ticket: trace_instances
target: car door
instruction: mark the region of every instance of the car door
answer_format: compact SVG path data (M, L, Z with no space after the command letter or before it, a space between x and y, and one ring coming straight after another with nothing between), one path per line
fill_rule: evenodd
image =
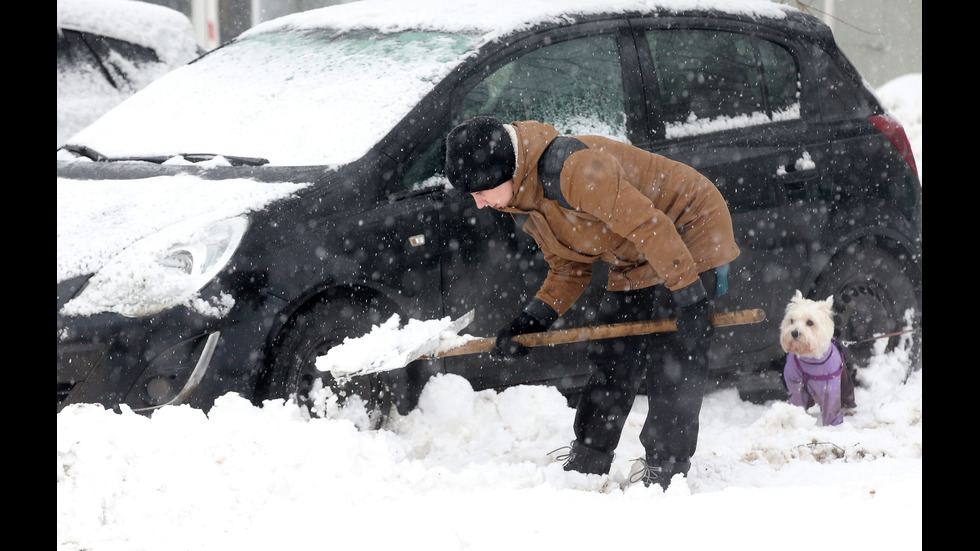
M525 35L503 42L508 45L472 64L453 94L450 122L441 136L453 125L476 115L492 115L504 121L537 120L553 123L561 134L602 134L629 141L641 121L642 109L630 100L640 97L638 83L625 75L638 75L632 41L625 20L584 24ZM519 313L541 285L548 267L532 238L521 230L526 218L475 207L471 196L444 188L441 226L442 287L446 314L455 318L474 308L477 317L465 332L476 336L492 336ZM580 385L589 374L582 344L535 348L528 358L505 364L496 363L489 369L486 356L474 355L445 358L445 370L465 376L478 388L530 382L547 382L561 387ZM605 270L598 270L591 288L555 326L591 325L597 289L605 285ZM441 161L441 142L430 145L433 151L421 156Z
M729 292L717 301L718 310L761 308L767 312L766 322L719 331L713 349L713 365L767 360L775 343L782 308L806 274L809 258L824 220L809 209L820 185L821 175L809 152L804 106L800 104L799 64L788 46L769 39L755 28L722 24L713 27L702 21L654 19L634 20L647 99L650 134L637 145L694 167L714 182L728 202L741 255L732 265Z

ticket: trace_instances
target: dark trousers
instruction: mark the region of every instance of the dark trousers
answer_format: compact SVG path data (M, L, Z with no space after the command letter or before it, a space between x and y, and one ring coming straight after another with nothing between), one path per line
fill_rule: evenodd
M574 422L574 432L577 441L593 449L611 455L617 446L626 420L638 391L644 381L649 407L648 414L640 434L640 441L646 451L647 459L688 461L696 449L699 426L699 418L708 370L708 352L714 331L706 314L685 334L676 332L592 341L587 355L594 366L594 371L581 395ZM604 293L595 321L602 324L671 317L676 313L670 291L663 284L635 291ZM714 269L700 274L709 298L708 313L712 312L716 286Z

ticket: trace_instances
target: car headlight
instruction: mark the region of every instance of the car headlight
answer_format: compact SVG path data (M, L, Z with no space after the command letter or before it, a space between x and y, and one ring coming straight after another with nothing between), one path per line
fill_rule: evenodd
M239 245L248 225L248 218L244 215L216 220L210 217L196 218L176 224L136 242L108 262L94 275L80 292L62 308L65 315L90 315L103 312L114 312L130 317L149 316L179 305L185 305L206 314L221 315L229 310L233 304L232 296L224 294L213 298L210 302L198 296L198 292L211 281L228 262Z

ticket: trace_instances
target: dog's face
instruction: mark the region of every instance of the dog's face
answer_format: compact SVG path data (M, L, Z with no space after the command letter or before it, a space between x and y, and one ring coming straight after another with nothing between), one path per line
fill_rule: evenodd
M788 304L780 328L780 344L785 353L793 353L801 357L819 359L825 355L830 345L834 330L833 314L832 310L833 296L821 301L806 300L798 289L795 295Z

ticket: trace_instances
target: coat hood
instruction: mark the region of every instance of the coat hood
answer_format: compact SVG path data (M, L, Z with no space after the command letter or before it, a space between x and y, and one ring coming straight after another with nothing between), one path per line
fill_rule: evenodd
M547 147L559 134L553 125L534 121L520 121L511 123L516 132L517 164L514 179L515 194L507 207L522 211L532 210L535 202L543 193L537 168L539 160Z

